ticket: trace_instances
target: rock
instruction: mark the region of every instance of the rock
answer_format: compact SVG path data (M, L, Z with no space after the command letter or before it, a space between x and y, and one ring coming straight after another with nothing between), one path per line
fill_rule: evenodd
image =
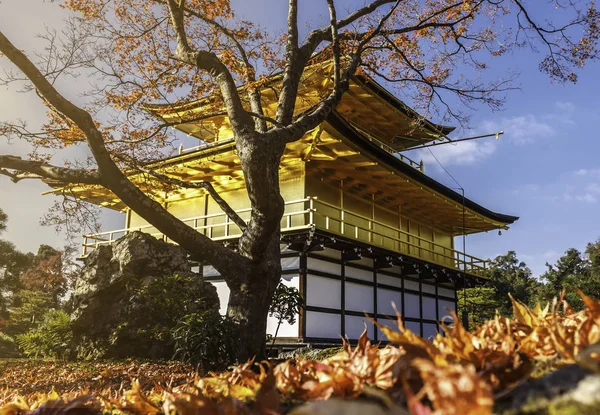
M80 277L76 282L73 294L73 311L71 317L73 331L80 357L123 357L132 356L156 358L171 358L172 348L168 338L168 330L182 317L181 313L200 311L219 307L219 301L214 285L205 282L198 274L193 273L185 251L178 246L164 242L142 232L131 232L111 245L100 246L87 257Z
M537 379L533 379L523 383L501 399L500 402L506 404L509 409L516 409L524 407L529 402L542 399L551 399L564 394L574 389L580 381L591 373L578 365L567 365L547 375Z
M580 415L600 413L600 375L589 371L576 364L572 364L564 367L543 377L525 382L506 395L496 401L496 413L529 415L548 414L576 414Z

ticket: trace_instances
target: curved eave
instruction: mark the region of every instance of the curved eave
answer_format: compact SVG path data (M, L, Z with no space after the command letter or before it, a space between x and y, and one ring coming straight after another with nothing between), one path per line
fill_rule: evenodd
M330 125L356 145L363 150L375 156L379 160L398 172L418 182L453 201L461 205L463 204L463 196L398 159L392 154L382 149L370 141L346 122L338 113L333 111L327 120ZM489 219L498 222L508 225L514 223L519 217L494 212L466 198L464 200L464 206L468 209Z
M371 78L357 75L355 79L361 83L376 95L385 101L398 111L410 118L423 118L415 111L408 106L387 90L381 85ZM426 127L433 133L442 135L444 136L454 131L457 127L436 124L426 119L424 119Z
M400 145L388 144L398 150L402 150L444 137L453 131L455 127L439 125L428 120L420 115L388 91L381 85L368 76L352 76L352 83L371 96L373 100L380 102L391 111L388 115L392 118L395 113L409 120L418 120L422 122L414 138L418 141L410 145ZM170 104L155 104L145 103L144 108L152 115L164 121L172 121L177 120L181 124L192 123L196 120L189 114L196 113L204 106L209 104L215 97L204 97L195 101ZM207 115L201 119L208 120L212 118L209 114L214 111L206 109ZM224 117L223 113L215 113L214 117ZM271 82L278 82L278 76L271 78ZM306 73L307 77L314 76L310 73ZM312 106L307 109L303 107L302 111L309 110ZM246 87L242 86L238 89L242 90ZM384 137L377 138L385 141Z

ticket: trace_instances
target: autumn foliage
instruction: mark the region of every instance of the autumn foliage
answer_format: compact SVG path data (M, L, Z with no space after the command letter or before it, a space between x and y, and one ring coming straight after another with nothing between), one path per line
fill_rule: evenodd
M386 346L372 344L364 333L354 347L346 343L342 352L322 361L312 361L298 358L277 364L248 362L223 373L212 373L204 377L194 376L190 367L175 365L96 364L91 371L60 370L61 364L46 364L32 372L32 364L5 371L0 387L6 391L0 398L1 415L10 415L35 411L45 414L44 409L63 413L75 409L91 413L109 410L138 414L174 413L249 414L307 413L303 406L306 402L329 400L324 409L340 410L341 400L361 398L357 406L372 401L392 413L403 413L405 405L412 414L491 414L495 397L503 394L530 377L533 368L541 362L551 361L555 366L577 363L595 372L599 361L594 345L600 340L600 301L580 294L587 308L576 313L563 298L548 305L529 308L513 299L514 318L507 318L499 315L471 332L466 331L454 314L454 324L445 324L441 333L431 340L421 338L405 328L399 315L396 328L379 326L391 343ZM126 377L141 379L132 381L130 391L122 391ZM46 379L39 388L52 389L43 393L35 389L38 376ZM63 382L63 377L70 377L70 382Z

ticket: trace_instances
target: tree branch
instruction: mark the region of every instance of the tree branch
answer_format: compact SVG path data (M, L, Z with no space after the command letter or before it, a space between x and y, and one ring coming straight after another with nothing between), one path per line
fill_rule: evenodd
M206 236L199 233L171 214L158 203L150 198L130 181L120 170L113 160L105 146L102 134L98 129L89 113L73 104L61 95L48 81L33 63L0 32L0 51L32 82L38 93L45 101L57 111L72 120L84 135L94 158L98 164L99 173L102 179L102 184L118 196L124 203L163 233L167 235L190 253L200 258L205 258L224 275L237 275L236 271L245 266L246 258L213 241Z
M344 93L349 89L350 77L355 73L361 62L361 56L365 48L372 38L380 34L385 24L390 18L402 0L395 0L394 6L382 17L374 30L364 38L362 39L357 48L350 56L350 61L347 68L339 81L338 85L334 85L333 89L329 96L320 102L313 111L302 116L292 123L283 127L274 128L264 135L266 137L280 140L285 143L296 141L308 131L316 127L327 118L334 108L340 101Z
M189 7L181 6L184 13L197 18L219 30L223 35L231 41L238 52L245 69L246 84L250 84L256 82L256 70L249 60L247 52L232 30L196 10L190 9ZM264 115L264 111L260 97L260 89L251 87L247 90L252 112L256 114ZM255 125L258 131L265 132L267 128L266 122L258 116L255 121ZM169 3L161 0L152 0L157 3L162 4L167 4Z
M300 48L303 55L308 59L315 51L322 42L328 41L332 41L332 27L331 23L330 26L314 30L310 33L307 40L304 45ZM376 0L359 9L342 19L338 21L336 25L338 30L347 26L372 13L379 8L387 4L390 4L396 2L396 0Z
M219 86L234 133L241 133L246 132L254 127L254 121L245 111L234 80L229 70L214 53L202 50L198 51L191 48L188 42L184 22L184 14L185 2L182 0L181 4L177 4L175 0L166 0L170 14L173 27L177 37L177 43L176 56L179 61L195 66L200 69L205 70L215 79Z
M64 183L103 185L102 177L99 172L95 170L74 169L55 166L44 162L33 160L25 160L20 157L9 155L0 155L0 174L10 177L13 182L17 182L24 179L30 179L34 178L55 180Z
M240 42L230 29L209 18L203 14L186 8L185 11L191 15L195 16L216 28L224 34L233 43L239 54L245 68L246 81L249 85L256 82L256 71L253 65L252 65L244 48ZM259 88L251 87L248 90L248 95L252 113L264 116L264 111L261 100L261 96ZM255 125L258 131L262 132L266 132L267 128L267 124L263 118L257 115L255 122Z
M340 47L338 35L338 30L336 12L334 0L326 0L328 6L330 17L330 22L332 43L332 47L334 66L334 89L339 87L341 73L340 64Z
M166 183L180 187L196 189L204 189L215 201L226 215L240 228L242 232L246 230L247 224L227 202L223 199L210 182L188 182L171 177L165 174L159 173L154 170L141 167L137 167L135 168L150 175Z
M298 12L298 0L289 0L287 27L288 34L285 53L285 65L282 83L281 93L279 98L275 117L280 124L287 125L292 122L295 106L297 93L302 73L303 73L306 61L299 53L298 32L297 18Z

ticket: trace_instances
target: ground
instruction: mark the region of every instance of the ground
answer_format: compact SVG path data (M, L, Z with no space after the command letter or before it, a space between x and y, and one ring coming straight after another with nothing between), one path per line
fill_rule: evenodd
M157 392L169 391L197 381L198 376L194 366L180 362L128 360L93 362L70 362L50 360L16 359L0 359L0 409L0 414L7 415L28 413L24 410L11 412L11 402L21 402L21 409L34 409L44 402L62 397L66 400L83 396L94 395L105 400L105 411L107 405L124 410L123 399L137 400L136 395L126 392L139 387L137 396L143 396L158 406ZM532 379L521 384L507 394L498 398L493 413L512 415L572 415L600 414L600 377L576 365L568 365L536 379ZM378 414L399 415L407 413L399 407L387 408L382 404L377 392L366 390L358 401L341 401L333 400L323 408L307 406L300 414L323 410L328 414L358 410L361 415L374 415ZM131 406L126 412L150 414L155 412L141 405L136 406ZM281 405L288 410L294 407L298 410L297 403ZM329 358L336 350L331 349L321 355ZM38 409L38 414L46 414Z
M43 395L51 395L53 392L61 396L86 395L92 393L99 393L109 397L111 392L127 390L131 389L132 380L138 380L143 391L148 393L158 385L165 387L175 387L185 383L194 378L196 372L192 366L184 363L171 361L155 362L132 360L93 362L70 362L47 360L19 359L0 359L0 407L12 401L18 396L34 401Z
M197 373L194 367L183 363L133 360L84 363L17 359L0 361L0 415L98 415L104 413L124 413L140 415L172 414L247 415L359 414L364 415L484 415L494 413L516 415L587 414L600 413L600 301L580 294L587 307L577 312L562 300L561 311L557 305L531 308L513 300L513 319L497 315L469 333L454 313L454 324L443 326L443 331L430 340L422 338L405 327L400 318L394 327L378 325L391 344L386 346L369 342L366 330L355 344L345 343L343 349L318 351L307 350L302 354L264 362L246 362L217 373Z

